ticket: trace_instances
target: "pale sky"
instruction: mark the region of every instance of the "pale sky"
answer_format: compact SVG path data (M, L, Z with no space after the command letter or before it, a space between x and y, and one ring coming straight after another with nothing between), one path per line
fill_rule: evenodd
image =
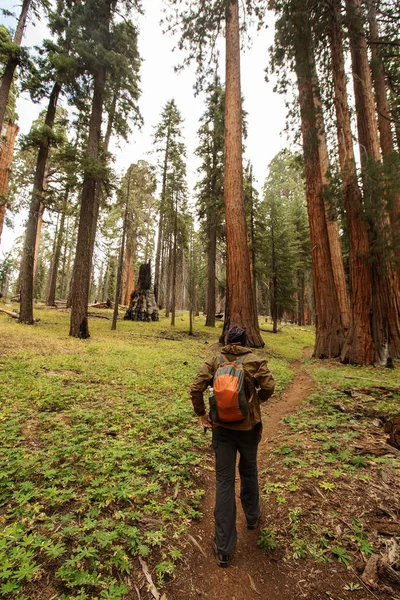
M194 68L176 74L173 68L183 56L179 51L172 52L175 40L169 35L163 35L159 22L162 16L163 0L151 0L151 8L139 21L139 51L143 61L140 86L142 93L138 104L145 122L141 131L133 130L128 142L113 143L110 149L116 156L115 167L120 175L133 163L143 158L154 164L155 156L147 154L152 150L152 136L155 126L159 123L162 110L167 101L174 98L184 120L183 135L187 150L187 175L190 192L197 180L198 159L193 155L198 143L197 133L200 118L204 110L204 96L195 97L193 87L195 81ZM268 49L273 39L273 21L271 16L269 28L260 32L254 31L252 47L241 54L241 70L242 92L244 98L244 108L248 114L248 136L245 142L246 148L245 160L251 160L257 188L260 193L267 174L268 163L287 143L285 135L280 133L284 130L286 110L283 97L273 92L274 81L265 83L264 70L268 63ZM31 103L26 95L18 100L17 108L21 133L27 133L33 121L42 107ZM16 215L14 232L4 227L0 256L10 248L15 237L23 232L23 216ZM23 44L27 46L37 45L46 34L45 23L37 23L35 27L28 25ZM19 13L19 8L13 0L2 0L2 6ZM220 71L221 79L224 80L224 63L222 59Z

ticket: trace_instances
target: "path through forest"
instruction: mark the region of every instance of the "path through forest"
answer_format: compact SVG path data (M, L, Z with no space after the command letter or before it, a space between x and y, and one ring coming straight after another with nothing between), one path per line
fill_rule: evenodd
M174 580L167 587L167 600L187 600L203 598L211 600L293 600L302 595L295 592L296 580L291 573L272 556L257 546L259 530L253 531L247 530L239 498L239 473L236 477L238 542L236 552L228 569L217 567L212 546L214 527L213 511L215 492L214 472L207 472L205 484L206 493L201 507L202 519L191 526L182 562L177 569ZM263 484L262 473L266 459L274 444L274 438L279 431L280 423L284 416L294 411L300 402L308 396L314 385L313 379L301 366L301 361L297 361L291 366L295 372L294 380L280 395L269 400L263 410L263 436L259 450L259 467L261 488ZM263 502L261 508L261 527L268 525L263 519Z

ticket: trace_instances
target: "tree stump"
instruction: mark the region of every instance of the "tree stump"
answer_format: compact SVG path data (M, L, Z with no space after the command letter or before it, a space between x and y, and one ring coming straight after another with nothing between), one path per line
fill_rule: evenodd
M129 306L123 320L144 321L159 321L158 308L155 301L154 293L151 289L151 271L150 262L140 266L138 280L135 290L131 294Z

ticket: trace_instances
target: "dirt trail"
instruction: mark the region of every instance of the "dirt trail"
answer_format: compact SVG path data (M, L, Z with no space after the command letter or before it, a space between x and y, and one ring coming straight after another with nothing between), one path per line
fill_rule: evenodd
M257 546L259 530L253 531L247 530L238 494L239 482L237 473L237 522L238 540L236 552L228 569L222 569L216 565L212 544L214 529L213 511L214 503L215 474L211 472L206 474L205 488L206 492L201 508L203 519L191 526L183 560L177 570L175 579L167 586L166 593L168 600L188 600L205 598L209 600L292 600L298 596L293 588L293 579L286 573L284 566L274 560ZM266 458L273 446L273 439L279 431L279 424L284 416L294 411L298 404L308 396L314 385L312 377L302 370L300 360L291 365L295 373L294 380L280 396L272 398L263 409L263 436L259 450L259 471L263 470ZM261 516L261 527L267 525ZM260 484L263 485L263 479L260 475ZM262 503L261 512L265 514Z

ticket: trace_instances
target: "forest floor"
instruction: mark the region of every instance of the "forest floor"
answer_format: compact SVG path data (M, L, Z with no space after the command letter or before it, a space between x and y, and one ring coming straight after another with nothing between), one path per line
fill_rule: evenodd
M166 319L150 324L119 321L116 332L110 332L110 310L95 311L90 320L91 339L85 341L68 338L68 312L38 306L35 313L41 320L34 326L23 326L7 316L0 315L0 433L3 449L0 455L0 597L9 600L187 600L203 598L209 600L340 600L399 599L400 452L387 443L390 419L399 412L400 389L397 360L395 369L347 367L335 360L319 361L312 358L313 329L287 325L275 336L261 322L266 348L258 352L266 356L277 383L276 393L263 407L264 432L258 453L263 516L258 531L247 531L238 498L238 547L227 570L217 567L212 547L215 478L210 433L203 434L192 412L187 393L191 380L204 358L220 348L215 342L220 332L205 327L203 317L195 318L195 336L187 336L188 315L180 315L173 329Z

